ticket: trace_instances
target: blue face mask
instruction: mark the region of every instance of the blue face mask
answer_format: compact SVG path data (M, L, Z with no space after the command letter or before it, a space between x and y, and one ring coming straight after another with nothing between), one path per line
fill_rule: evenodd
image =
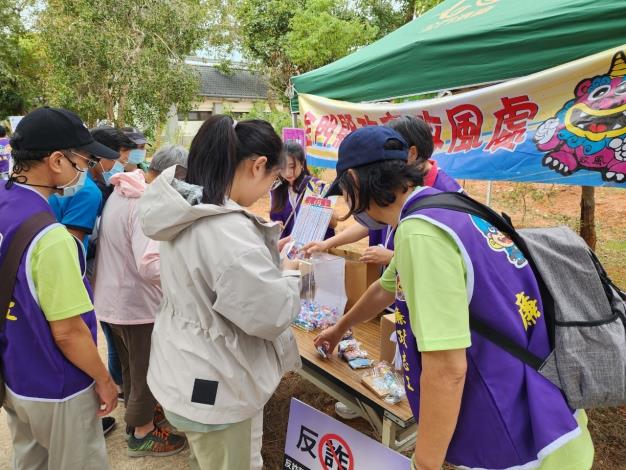
M116 161L112 168L108 171L103 171L102 174L104 180L106 185L109 186L111 177L116 174L121 173L124 171L124 166L118 161Z
M133 149L129 151L128 162L132 164L137 164L142 163L145 159L146 154L146 150L144 149Z
M354 217L357 222L368 229L373 231L385 229L389 226L388 225L377 221L367 214L367 212L363 212L355 214L354 213Z

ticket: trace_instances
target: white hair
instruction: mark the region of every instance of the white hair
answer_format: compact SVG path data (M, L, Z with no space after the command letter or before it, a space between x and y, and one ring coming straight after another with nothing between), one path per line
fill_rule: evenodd
M149 170L160 173L171 166L179 165L187 168L188 150L179 145L166 145L157 150L150 161Z

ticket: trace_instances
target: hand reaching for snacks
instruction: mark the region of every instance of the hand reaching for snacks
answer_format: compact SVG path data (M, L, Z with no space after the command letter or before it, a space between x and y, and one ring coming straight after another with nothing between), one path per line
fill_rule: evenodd
M336 324L322 331L314 340L314 344L316 348L322 348L327 355L332 354L337 345L342 339L345 332L340 330Z

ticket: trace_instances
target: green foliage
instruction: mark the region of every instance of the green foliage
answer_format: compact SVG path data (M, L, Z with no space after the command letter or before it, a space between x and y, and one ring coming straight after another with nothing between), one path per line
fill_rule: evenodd
M0 120L10 115L21 115L36 102L40 91L37 85L39 72L34 65L39 59L40 55L37 48L32 47L33 39L27 32L22 21L23 12L31 3L27 0L0 0L0 17L3 23L0 34Z
M391 32L442 1L437 0L247 0L227 0L228 8L234 8L235 14L231 17L225 14L220 14L221 21L228 17L230 21L223 29L229 33L220 37L220 42L229 37L231 42L242 48L246 56L256 63L269 78L271 88L274 95L283 97L291 76L326 65Z
M334 0L309 0L305 8L296 12L289 24L290 31L285 35L285 52L289 60L303 70L311 70L322 66L341 58L359 47L367 44L375 38L378 32L378 28L370 25L350 12L338 2Z
M158 0L49 0L38 24L50 71L47 81L50 104L66 107L75 110L90 126L105 118L119 126L132 124L152 131L164 120L173 103L183 112L188 110L198 91L198 78L184 63L184 57L199 47L206 38L206 10L201 0L172 0L165 2Z
M250 119L260 119L268 121L279 135L282 133L282 129L286 127L291 127L291 117L289 113L284 111L266 110L266 106L264 102L255 102L250 112L244 113L242 117L239 113L234 113L229 107L224 107L223 114L229 115L235 117L239 120Z

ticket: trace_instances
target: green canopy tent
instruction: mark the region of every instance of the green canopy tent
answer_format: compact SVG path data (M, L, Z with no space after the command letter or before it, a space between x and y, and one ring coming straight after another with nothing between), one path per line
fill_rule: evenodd
M291 79L296 93L305 93L354 102L384 100L393 98L504 80L523 76L624 44L626 36L626 0L447 0L423 15L377 41L335 62ZM297 95L292 101L292 110L297 112Z

